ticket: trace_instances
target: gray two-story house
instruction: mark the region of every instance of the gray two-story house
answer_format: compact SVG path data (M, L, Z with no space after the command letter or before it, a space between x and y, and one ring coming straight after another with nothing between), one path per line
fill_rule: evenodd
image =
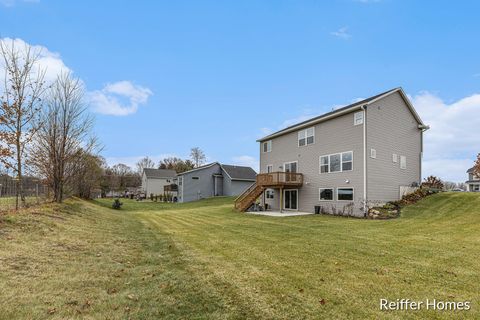
M467 187L468 185L467 191L474 192L480 192L480 177L475 175L474 173L474 169L473 167L467 170L468 177L468 180L466 181Z
M286 128L258 140L260 149L260 173L255 184L239 197L235 205L238 210L245 211L258 198L267 209L282 211L287 210L307 212L315 212L315 207L323 212L359 216L363 216L369 205L400 199L400 188L418 185L421 181L423 132L429 128L422 121L404 92L400 87L380 94Z

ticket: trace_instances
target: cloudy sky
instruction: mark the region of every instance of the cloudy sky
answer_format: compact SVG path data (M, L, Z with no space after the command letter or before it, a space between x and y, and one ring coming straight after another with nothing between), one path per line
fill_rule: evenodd
M132 164L145 155L157 160L170 155L186 157L193 146L203 148L209 160L258 166L258 148L256 138L291 124L328 111L335 107L399 86L404 88L424 121L432 127L425 135L424 175L435 174L447 180L462 181L475 156L480 150L480 60L479 21L480 1L435 2L435 11L428 2L395 0L291 1L101 1L0 0L0 37L5 40L15 39L16 43L31 45L42 51L41 63L48 68L48 76L53 77L60 70L70 70L85 83L90 108L96 115L96 131L105 147L103 154L111 164L117 162Z

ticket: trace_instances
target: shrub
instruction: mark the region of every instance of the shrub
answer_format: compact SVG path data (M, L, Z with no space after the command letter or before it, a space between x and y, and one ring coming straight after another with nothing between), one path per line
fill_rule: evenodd
M119 199L115 199L112 205L112 208L115 209L121 209L121 207L123 204Z
M150 195L150 200L153 201L154 199L154 195L152 192Z
M444 184L441 179L432 175L424 179L424 182L422 182L421 187L434 189L443 190L444 186Z

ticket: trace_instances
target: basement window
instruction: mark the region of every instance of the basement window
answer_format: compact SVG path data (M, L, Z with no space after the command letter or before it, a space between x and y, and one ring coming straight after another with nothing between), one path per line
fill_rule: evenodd
M320 188L319 191L319 200L322 201L330 201L334 200L334 189L332 188Z
M354 192L353 188L338 188L337 191L337 200L342 201L342 200L349 201L353 201L354 197Z

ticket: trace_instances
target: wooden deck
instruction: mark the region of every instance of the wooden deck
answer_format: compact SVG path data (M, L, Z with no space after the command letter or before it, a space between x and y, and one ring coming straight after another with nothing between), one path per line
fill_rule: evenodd
M303 185L303 174L299 173L279 172L273 172L267 173L258 174L256 178L256 185L266 188L278 188L295 187L299 187Z

